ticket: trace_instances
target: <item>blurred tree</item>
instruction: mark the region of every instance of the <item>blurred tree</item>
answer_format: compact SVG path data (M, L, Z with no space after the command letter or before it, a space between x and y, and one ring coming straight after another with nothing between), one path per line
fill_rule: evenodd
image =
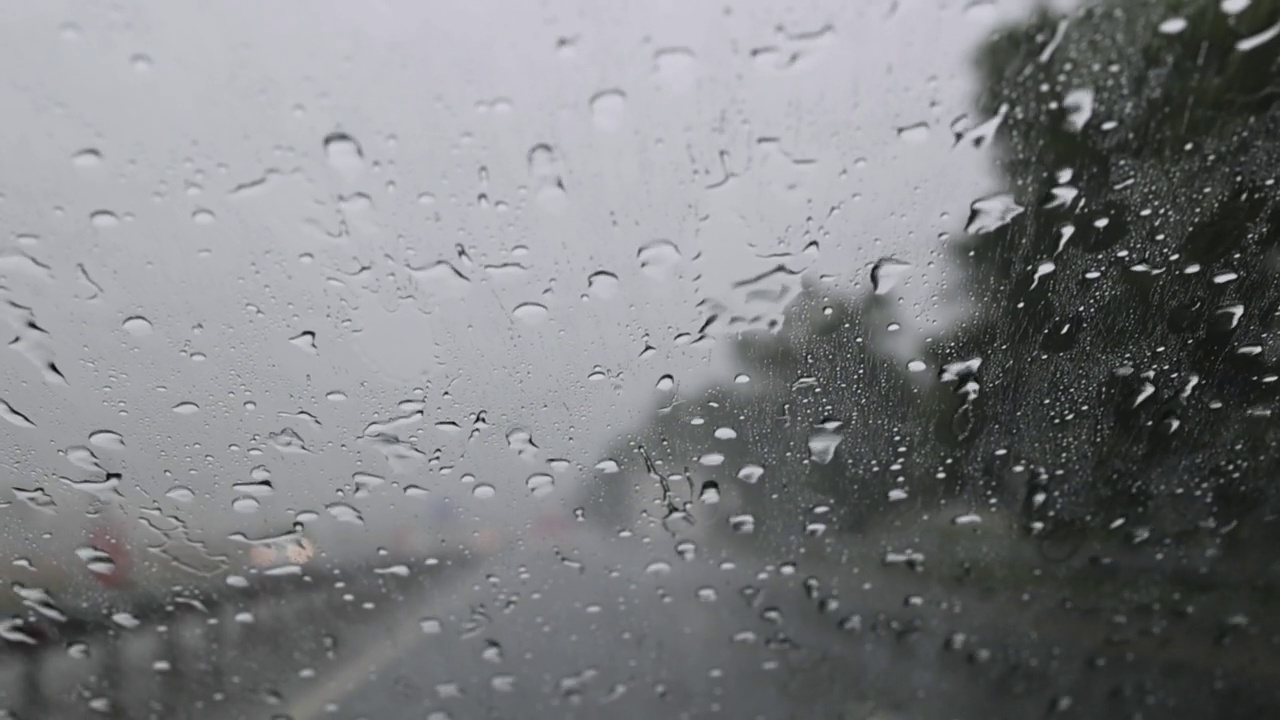
M1152 1L1093 4L1064 19L1041 13L1030 22L1001 32L980 53L978 67L985 80L980 106L988 116L1006 110L996 152L1011 195L1027 209L1003 226L960 242L957 260L967 273L963 291L977 311L939 350L943 358L981 357L979 399L972 404L975 425L965 437L950 433L962 474L993 492L1010 489L1011 468L1027 465L1027 509L1039 523L1152 523L1163 533L1232 523L1255 511L1273 512L1278 498L1272 489L1279 469L1275 332L1280 289L1275 273L1280 235L1280 195L1274 186L1280 153L1280 39L1265 39L1280 18L1280 3L1258 2L1231 16L1216 1ZM975 206L975 224L982 224L983 207Z
M1274 186L1280 156L1280 39L1267 36L1280 20L1280 3L1258 2L1231 16L1214 0L1113 0L1057 17L1046 10L995 35L979 52L980 114L997 122L995 157L1007 183L1003 194L975 201L966 236L952 245L964 278L956 300L975 310L931 346L932 379L908 372L885 352L886 298L832 299L810 284L789 307L780 332L741 336L734 347L752 383L720 387L662 412L652 425L614 448L633 474L601 477L589 490L593 509L617 525L635 518L633 497L650 497L655 521L699 497L702 483L733 484L721 497L777 542L792 543L826 525L855 530L892 508L933 509L949 497L971 507L1006 509L1037 534L1072 527L1134 539L1220 531L1244 520L1267 521L1280 505L1277 342L1280 302L1280 194ZM735 439L716 439L720 427L732 428ZM764 468L759 483L750 481L752 464Z

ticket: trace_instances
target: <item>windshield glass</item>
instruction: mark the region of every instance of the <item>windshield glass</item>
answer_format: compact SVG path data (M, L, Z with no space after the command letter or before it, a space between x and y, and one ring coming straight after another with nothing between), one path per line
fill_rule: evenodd
M307 3L74 3L56 0L0 10L0 94L9 117L0 176L0 718L660 718L1267 717L1279 714L1280 370L1280 4L1266 0L958 0L772 3Z

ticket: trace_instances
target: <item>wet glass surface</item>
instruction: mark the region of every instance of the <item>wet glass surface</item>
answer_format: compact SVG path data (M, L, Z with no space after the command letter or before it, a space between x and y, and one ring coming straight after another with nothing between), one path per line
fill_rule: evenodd
M1266 0L815 2L798 3L315 3L289 9L252 3L31 3L2 10L0 92L7 114L0 185L0 718L736 718L1267 717L1280 712L1278 329L1280 325L1280 4Z

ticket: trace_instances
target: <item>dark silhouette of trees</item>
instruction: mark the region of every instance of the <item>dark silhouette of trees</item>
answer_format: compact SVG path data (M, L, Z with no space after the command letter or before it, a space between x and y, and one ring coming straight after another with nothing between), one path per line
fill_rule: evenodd
M1231 16L1215 0L1124 2L1113 0L1058 17L1044 11L995 35L977 54L983 89L976 103L979 118L1000 118L992 151L1007 184L1003 195L976 201L967 233L950 248L963 281L952 300L973 310L932 344L928 373L910 373L882 348L889 311L885 297L836 298L808 285L788 309L780 332L737 337L736 352L752 381L747 391L729 383L661 412L650 427L620 440L613 453L632 473L596 478L585 499L599 519L626 526L642 511L656 521L696 510L704 482L713 482L729 512L748 513L770 542L800 543L805 529L858 531L899 510L1001 509L1032 535L1067 533L1113 536L1116 543L1266 531L1280 504L1280 385L1276 333L1280 318L1280 190L1280 39L1265 35L1280 19L1280 4L1259 1ZM758 483L743 482L737 475L746 464L765 468ZM715 439L719 427L733 428L736 439ZM720 466L701 461L714 451L725 455ZM829 460L820 449L841 438Z

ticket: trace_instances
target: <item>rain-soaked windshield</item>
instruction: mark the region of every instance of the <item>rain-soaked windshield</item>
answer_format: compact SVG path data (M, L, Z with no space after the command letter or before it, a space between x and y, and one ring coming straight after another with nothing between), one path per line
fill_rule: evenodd
M0 169L0 718L273 718L277 719L662 718L1262 718L1280 713L1280 4L1271 0L808 0L804 2L68 2L12 3L0 11L0 92L7 122Z

